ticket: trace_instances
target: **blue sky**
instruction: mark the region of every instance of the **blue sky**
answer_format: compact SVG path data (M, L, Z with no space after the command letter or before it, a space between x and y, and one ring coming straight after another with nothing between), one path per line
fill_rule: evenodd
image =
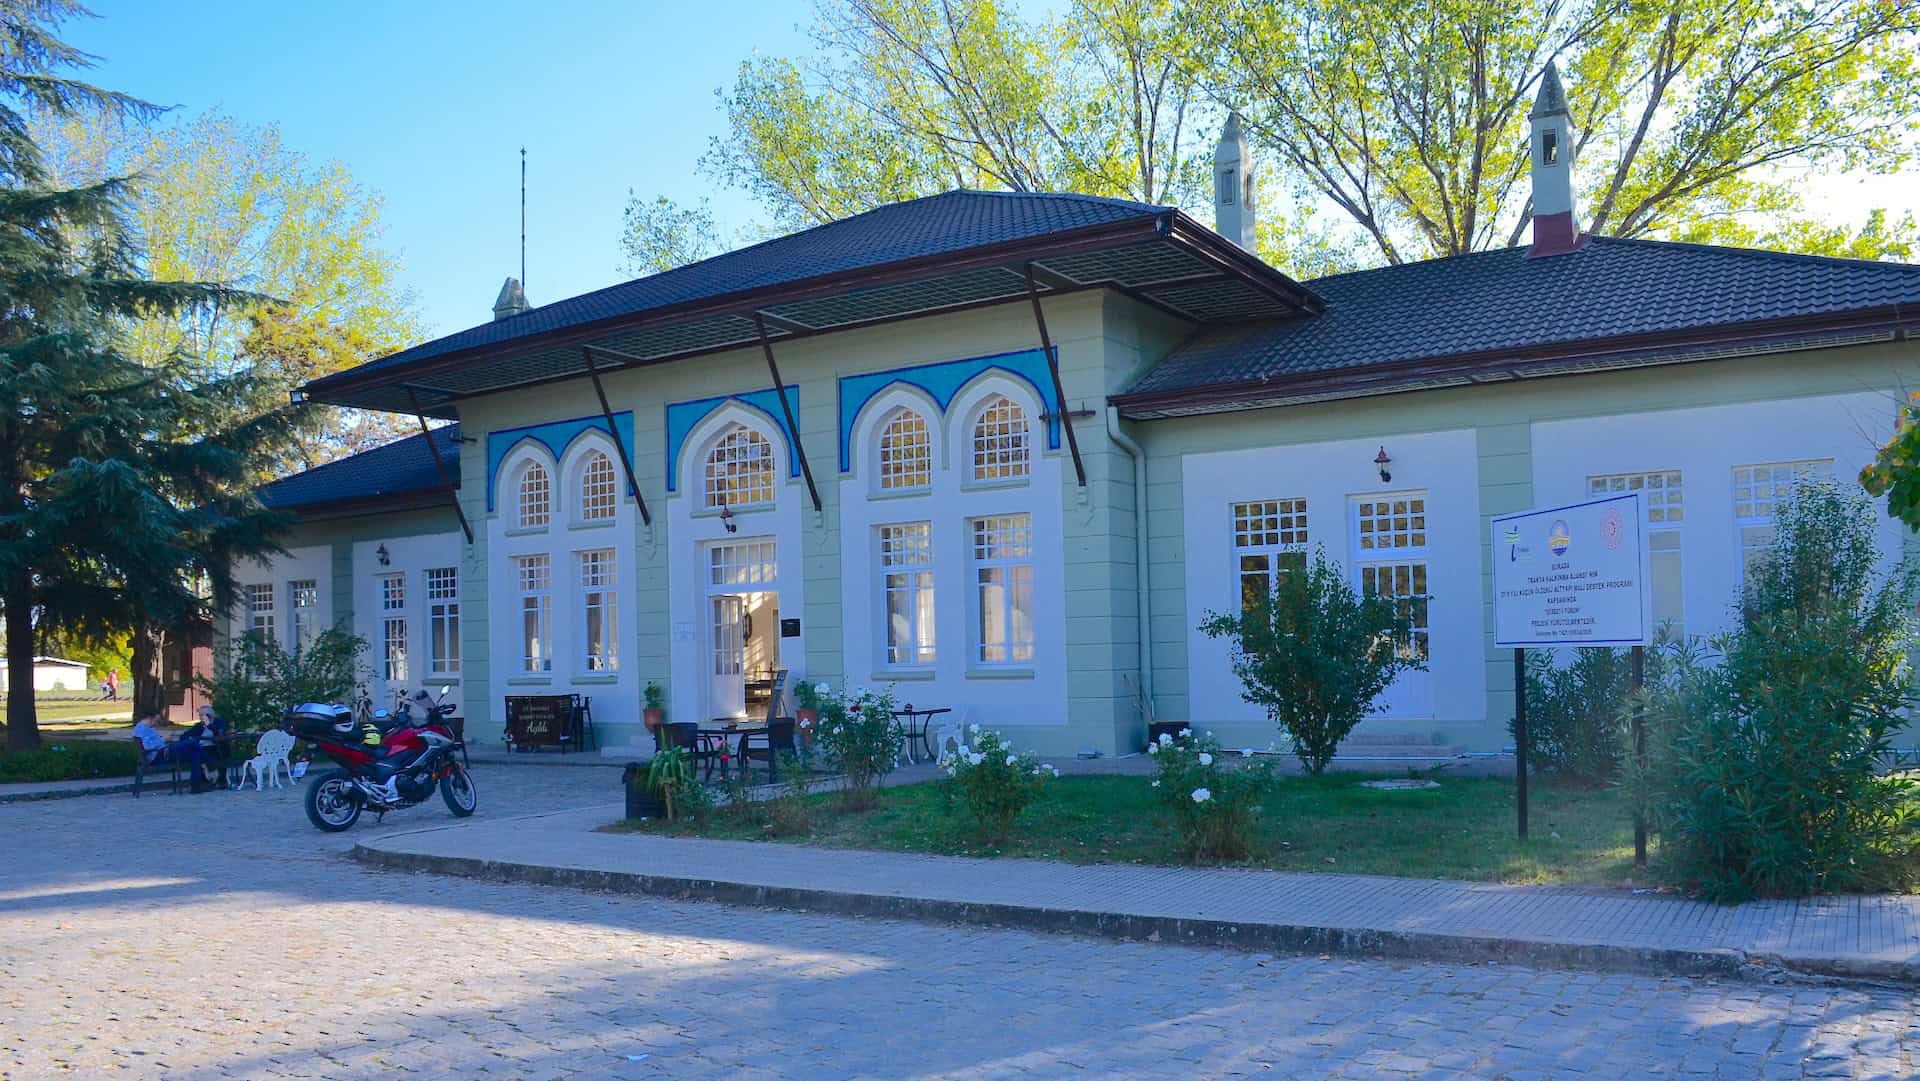
M682 5L597 2L521 3L434 0L316 5L205 0L91 0L98 19L71 22L64 33L69 42L104 58L90 79L194 115L213 108L251 123L278 123L288 144L318 158L344 160L361 183L384 194L388 243L399 250L428 328L436 336L485 320L504 276L518 273L518 148L528 149L528 279L535 304L620 281L618 238L627 189L691 199L707 193L695 162L725 125L715 97L751 50L794 56L808 47L800 25L810 8L797 0L708 0ZM711 192L725 232L757 217L743 194Z

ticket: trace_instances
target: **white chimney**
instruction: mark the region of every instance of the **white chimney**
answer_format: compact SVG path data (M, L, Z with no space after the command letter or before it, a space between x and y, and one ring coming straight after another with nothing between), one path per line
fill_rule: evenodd
M1255 231L1255 181L1253 165L1243 133L1239 113L1231 112L1215 152L1215 227L1217 232L1249 252L1257 254Z
M519 280L509 275L502 286L492 310L494 320L499 321L530 310L530 305Z
M1571 172L1573 161L1570 114L1555 63L1550 61L1544 71L1536 101L1529 115L1533 211L1531 256L1546 256L1573 251L1584 245L1575 216Z

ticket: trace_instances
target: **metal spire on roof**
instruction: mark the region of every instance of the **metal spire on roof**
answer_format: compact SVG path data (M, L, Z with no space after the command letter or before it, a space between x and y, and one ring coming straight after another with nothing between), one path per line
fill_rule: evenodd
M1529 118L1534 119L1569 114L1565 92L1557 72L1557 64L1550 60L1543 71L1541 85Z

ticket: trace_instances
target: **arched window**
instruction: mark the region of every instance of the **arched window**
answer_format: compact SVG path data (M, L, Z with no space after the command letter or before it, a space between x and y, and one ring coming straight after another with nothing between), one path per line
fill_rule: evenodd
M762 434L743 425L735 424L724 433L707 454L704 470L705 505L709 508L732 507L773 502L775 489L775 470L771 444Z
M581 470L580 491L580 519L585 520L599 520L612 519L615 515L617 503L617 492L614 468L607 455L599 451L593 451L587 457Z
M1006 396L996 396L980 413L972 430L972 478L977 481L991 481L1027 477L1030 471L1028 421L1021 406Z
M879 442L878 478L880 489L890 490L926 487L930 483L931 467L931 440L925 420L919 413L909 409L899 409L891 416L883 427Z
M532 528L545 527L549 522L551 510L551 484L548 472L541 463L535 461L526 464L519 476L517 507L517 523L520 528Z

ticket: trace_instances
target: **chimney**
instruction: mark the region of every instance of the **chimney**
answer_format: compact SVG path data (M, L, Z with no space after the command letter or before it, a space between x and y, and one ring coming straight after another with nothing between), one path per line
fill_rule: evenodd
M1554 63L1550 60L1544 71L1536 101L1530 113L1530 151L1533 205L1531 258L1572 252L1585 245L1575 218L1571 173L1572 164L1571 122L1564 91Z
M499 321L530 310L530 306L519 279L510 276L506 278L492 309L494 321Z
M1257 254L1255 230L1254 170L1242 129L1238 111L1230 113L1215 153L1215 230L1250 253Z

